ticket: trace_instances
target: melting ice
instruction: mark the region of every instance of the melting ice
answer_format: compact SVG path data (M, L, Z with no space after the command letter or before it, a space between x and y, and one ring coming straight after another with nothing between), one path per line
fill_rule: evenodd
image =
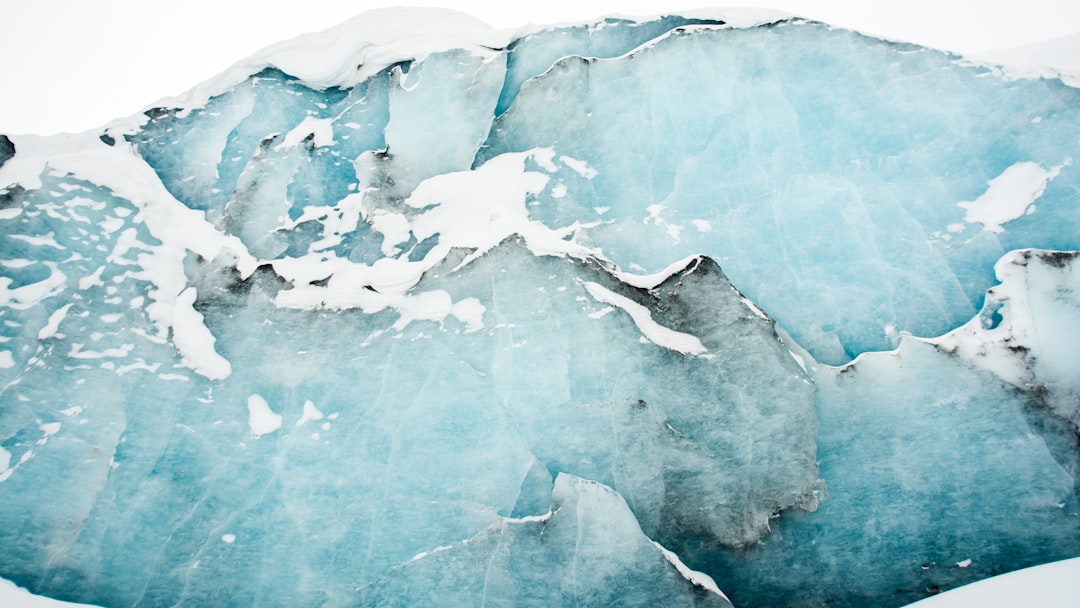
M281 44L145 114L76 136L0 138L0 540L0 575L40 594L102 605L537 605L896 606L993 574L1080 554L1077 504L1080 331L1079 92L1056 79L1018 79L947 54L774 14L735 12L499 32L452 12L398 11L366 14L330 32Z

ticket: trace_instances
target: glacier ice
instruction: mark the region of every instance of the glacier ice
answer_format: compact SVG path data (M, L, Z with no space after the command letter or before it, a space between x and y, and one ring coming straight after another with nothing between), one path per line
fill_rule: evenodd
M966 582L1080 553L1077 493L1080 456L1077 156L1080 151L1080 93L1060 80L1019 78L940 52L770 14L724 12L499 32L452 13L406 10L365 14L338 29L273 47L173 101L82 135L0 138L0 490L0 575L38 593L102 605L310 605L493 604L898 606Z
M581 606L654 605L732 606L725 595L716 588L713 581L700 575L692 579L692 592L686 590L685 568L670 552L641 534L633 534L636 522L620 496L601 484L562 474L555 481L549 514L501 522L463 542L420 554L360 592L363 605L469 605L491 601L508 605ZM562 548L567 545L580 547L569 557ZM438 581L433 587L426 581Z

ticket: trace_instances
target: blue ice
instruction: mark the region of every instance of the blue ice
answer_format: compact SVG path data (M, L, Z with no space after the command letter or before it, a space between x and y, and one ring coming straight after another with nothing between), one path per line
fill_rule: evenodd
M1077 507L1077 212L1080 95L1057 79L1013 79L947 54L796 20L735 29L709 19L665 18L540 29L497 48L447 49L387 62L354 86L319 87L271 65L195 107L164 107L81 138L0 137L0 520L0 575L40 594L105 605L577 605L896 606L994 574L1080 553Z

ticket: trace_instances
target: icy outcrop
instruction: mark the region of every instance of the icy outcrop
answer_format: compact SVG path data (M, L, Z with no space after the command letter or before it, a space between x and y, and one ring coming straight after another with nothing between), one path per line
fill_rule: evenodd
M431 582L444 591L436 600L442 605L469 605L495 597L512 605L579 606L646 605L732 606L707 575L691 571L667 550L634 531L636 522L619 495L599 484L562 474L555 481L550 512L539 516L505 520L477 536L449 546L422 553L361 592L363 605L420 605L432 601ZM558 548L573 544L577 549L570 558Z
M981 312L965 325L932 342L959 355L978 367L990 371L1006 382L1030 393L1080 432L1080 381L1075 362L1080 361L1080 268L1078 252L1019 250L1008 253L994 267L1001 284L989 290Z
M1079 93L1060 81L1015 79L945 54L770 13L727 11L498 32L456 13L409 11L368 14L335 30L277 45L148 113L77 136L0 138L0 575L36 592L103 605L501 603L673 605L895 605L993 574L1079 553L1077 303Z

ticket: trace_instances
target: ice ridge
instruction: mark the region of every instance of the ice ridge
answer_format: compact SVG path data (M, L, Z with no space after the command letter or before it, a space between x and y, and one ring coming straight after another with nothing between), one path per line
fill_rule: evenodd
M981 577L1078 554L1078 283L1080 92L1056 79L1017 79L947 54L770 13L727 11L497 31L458 13L408 10L367 14L333 30L274 46L160 107L82 135L0 137L0 519L0 575L36 592L101 605L371 605L488 603L566 605L898 606Z

